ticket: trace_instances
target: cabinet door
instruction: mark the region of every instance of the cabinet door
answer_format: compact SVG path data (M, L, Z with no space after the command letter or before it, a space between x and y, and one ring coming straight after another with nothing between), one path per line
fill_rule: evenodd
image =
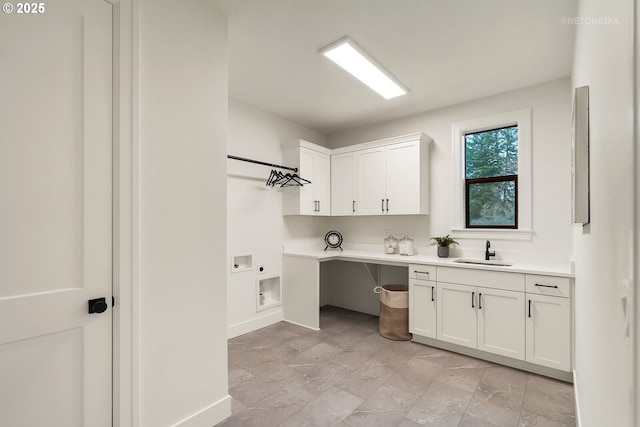
M526 361L565 371L570 371L571 337L570 298L565 298L527 293L526 297L527 301L526 312Z
M419 141L414 141L407 143L395 144L387 147L386 154L386 194L385 199L388 199L387 214L420 214L420 204L421 200L420 183L420 148Z
M355 153L347 153L343 154L331 156L331 215L354 215L356 207L355 185L356 163L356 158Z
M437 282L437 339L469 347L476 348L477 344L477 296L476 287L472 286Z
M477 292L478 299L477 303L478 313L478 349L520 360L525 360L525 323L523 317L525 293L511 291L478 287Z
M330 156L325 154L315 152L317 153L313 153L313 176L312 180L313 194L313 198L317 203L316 215L330 215L330 162Z
M356 215L380 215L384 213L384 202L386 190L385 177L386 172L385 161L385 147L376 147L378 148L369 149L356 152L358 157L358 169L357 176L358 196L356 200Z
M437 335L436 326L436 282L422 280L410 279L409 296L409 314L409 331L418 335L435 339Z
M300 166L298 174L302 177L308 179L313 182L300 187L297 187L299 192L299 201L300 205L299 210L299 215L315 215L317 210L317 205L316 200L314 197L315 186L316 186L314 175L314 156L315 152L306 148L300 148Z

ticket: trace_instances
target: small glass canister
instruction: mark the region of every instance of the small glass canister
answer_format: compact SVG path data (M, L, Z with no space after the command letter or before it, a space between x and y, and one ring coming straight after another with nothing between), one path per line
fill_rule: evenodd
M415 254L414 245L414 244L413 240L406 235L399 241L399 251L400 255L410 256Z
M397 254L399 250L399 246L398 239L397 239L391 235L388 235L384 240L384 250L386 254Z

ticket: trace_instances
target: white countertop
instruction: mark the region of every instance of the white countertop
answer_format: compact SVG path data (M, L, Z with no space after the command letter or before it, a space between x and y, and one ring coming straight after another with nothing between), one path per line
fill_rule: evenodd
M330 261L335 260L365 262L370 263L403 266L411 264L418 264L482 270L558 276L574 278L574 274L571 271L570 265L537 263L524 261L520 262L514 262L512 266L505 266L470 264L457 263L453 261L459 258L440 258L436 256L419 254L411 256L393 255L364 250L332 250L290 249L284 251L284 256L292 256L317 259L318 262Z

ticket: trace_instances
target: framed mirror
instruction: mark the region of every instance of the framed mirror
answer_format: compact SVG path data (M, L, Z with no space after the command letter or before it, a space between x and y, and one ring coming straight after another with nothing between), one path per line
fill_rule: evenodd
M590 222L589 149L589 86L575 87L572 124L572 165L572 219L573 223L585 225Z

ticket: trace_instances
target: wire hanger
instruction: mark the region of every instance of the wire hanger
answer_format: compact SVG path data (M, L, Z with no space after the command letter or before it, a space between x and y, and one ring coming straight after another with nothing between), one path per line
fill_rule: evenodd
M280 187L295 186L303 186L306 182L306 184L310 184L312 182L301 177L294 173L295 174L286 174L285 176L286 180L280 184ZM289 183L293 181L294 182L293 184ZM288 178L286 177L289 176Z

